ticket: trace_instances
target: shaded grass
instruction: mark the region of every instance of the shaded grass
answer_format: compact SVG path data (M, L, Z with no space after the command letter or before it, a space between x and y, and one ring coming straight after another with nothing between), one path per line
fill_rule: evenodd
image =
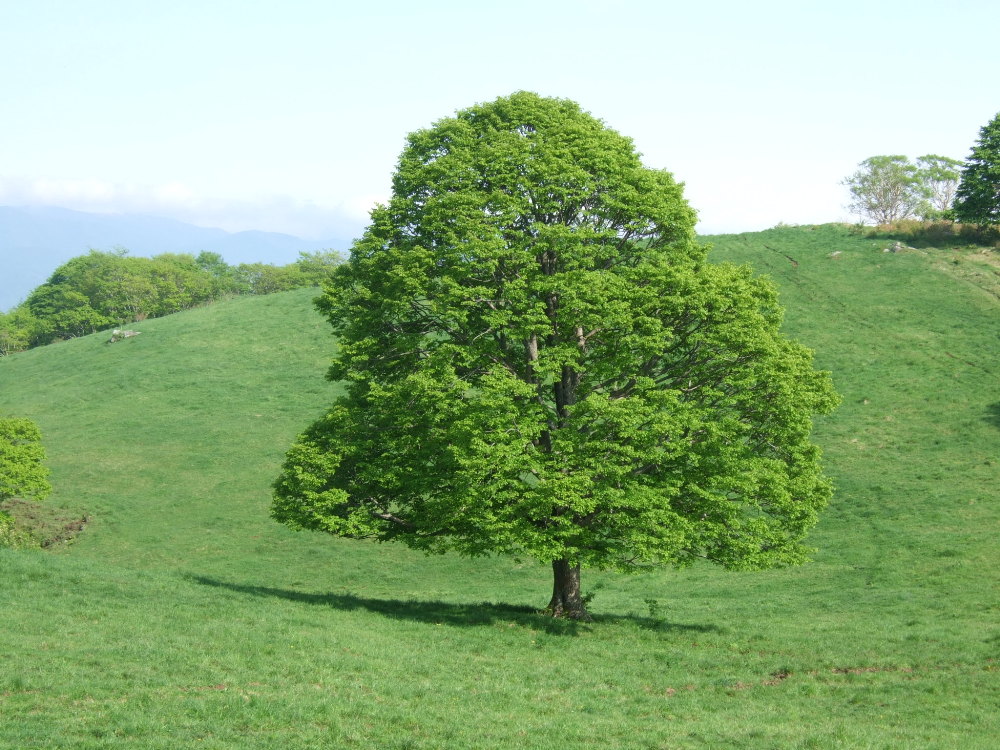
M854 231L867 237L892 239L904 242L908 245L924 248L1000 247L1000 227L979 227L969 224L962 224L949 221L923 221L907 219L876 227L855 227Z
M540 628L551 634L576 635L586 626L575 620L559 619L546 616L538 608L490 602L457 603L441 601L421 601L364 597L348 594L326 593L308 593L291 589L237 584L201 576L190 576L190 580L203 585L217 587L257 597L272 597L343 610L367 610L390 618L461 627L475 627L495 624L499 622L520 624ZM713 625L690 625L671 623L656 617L642 617L631 614L623 616L599 615L593 622L604 622L628 620L647 628L698 632L711 632L719 629Z
M411 747L833 748L992 747L997 733L997 508L999 303L985 290L942 271L934 251L884 253L882 244L829 225L714 238L714 258L748 261L780 283L789 332L816 349L819 366L832 370L845 404L816 427L838 494L810 540L819 550L807 567L737 575L704 566L630 577L587 571L583 587L594 594L592 624L556 622L535 613L547 601L548 568L501 557L474 561L290 531L268 520L269 486L291 438L329 403L337 388L321 379L334 344L304 291L229 302L137 325L144 335L111 346L95 336L0 359L0 407L40 423L53 470L52 507L94 517L76 544L53 553L0 553L0 747Z

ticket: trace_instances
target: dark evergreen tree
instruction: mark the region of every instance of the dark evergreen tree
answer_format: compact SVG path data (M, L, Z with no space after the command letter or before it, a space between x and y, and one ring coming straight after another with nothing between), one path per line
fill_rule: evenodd
M964 166L954 205L954 216L959 222L975 224L982 227L1000 223L1000 112L990 122L981 129L979 138Z

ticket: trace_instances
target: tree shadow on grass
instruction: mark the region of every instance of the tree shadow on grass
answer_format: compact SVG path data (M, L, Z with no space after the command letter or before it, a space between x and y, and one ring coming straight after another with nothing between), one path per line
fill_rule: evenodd
M998 428L1000 428L1000 402L988 405L987 410L986 421Z
M461 627L475 627L499 624L513 624L544 631L549 634L575 636L597 623L629 622L643 628L667 632L716 632L720 629L713 625L682 624L670 623L658 618L629 615L594 615L594 621L589 623L550 617L531 607L489 602L473 603L366 598L350 594L310 593L280 588L233 583L198 575L187 575L187 579L199 584L220 588L250 596L276 598L346 611L365 610L388 618Z

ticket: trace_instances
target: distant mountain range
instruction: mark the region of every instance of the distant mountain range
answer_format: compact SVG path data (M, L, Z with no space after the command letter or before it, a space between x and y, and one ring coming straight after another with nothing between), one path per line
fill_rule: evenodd
M18 304L36 287L43 283L60 264L92 249L107 251L120 247L127 248L132 255L149 256L170 252L197 254L203 250L218 253L230 264L261 262L282 265L295 261L300 253L332 248L346 253L351 243L349 238L332 238L322 241L311 241L285 234L258 231L228 232L221 229L201 227L162 217L131 214L94 214L53 207L0 207L0 311L6 311Z

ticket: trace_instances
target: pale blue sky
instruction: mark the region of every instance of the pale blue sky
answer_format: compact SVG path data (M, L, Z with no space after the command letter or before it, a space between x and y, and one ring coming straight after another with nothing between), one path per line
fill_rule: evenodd
M141 211L223 228L283 231L311 238L358 232L373 201L387 198L392 171L407 134L469 105L522 89L569 98L634 140L648 166L668 169L685 184L703 232L759 230L776 224L848 220L846 191L837 183L867 157L882 153L967 155L981 127L1000 109L1000 5L995 0L787 2L506 1L338 2L280 1L1 0L0 13L0 205L48 204L93 211Z

